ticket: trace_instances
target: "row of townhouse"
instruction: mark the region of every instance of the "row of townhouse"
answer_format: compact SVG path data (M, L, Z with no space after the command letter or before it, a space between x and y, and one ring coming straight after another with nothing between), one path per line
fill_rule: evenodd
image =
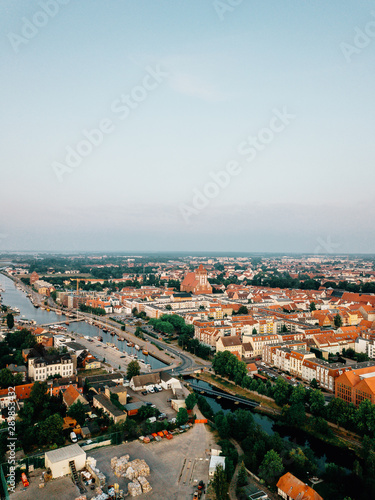
M358 366L362 366L360 363L350 366L340 363L328 363L327 361L315 357L314 353L307 350L307 344L302 342L287 343L271 346L265 346L263 354L263 361L272 366L274 366L285 372L287 372L309 383L314 379L318 382L321 387L331 392L335 392L335 381L344 373L353 369Z
M313 335L312 338L317 348L325 353L325 358L328 359L328 355L330 354L342 353L343 349L346 349L350 348L354 350L355 348L356 339L358 338L358 333L342 333L330 331L326 332Z

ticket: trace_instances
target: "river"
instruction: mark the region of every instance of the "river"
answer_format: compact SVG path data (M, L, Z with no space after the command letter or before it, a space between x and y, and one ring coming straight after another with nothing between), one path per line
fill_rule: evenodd
M0 287L6 291L0 293L2 298L3 304L13 308L18 308L20 311L20 318L24 319L35 320L38 325L47 324L58 323L65 320L68 321L70 320L63 315L58 315L51 311L42 310L39 308L35 308L24 292L16 288L14 282L9 278L0 273ZM146 363L150 364L152 369L158 369L166 367L166 364L150 355L144 355L141 350L137 350L133 347L128 347L126 341L122 341L116 336L112 336L98 328L85 322L74 322L67 326L68 331L76 333L80 335L92 337L99 336L103 337L103 342L109 342L114 344L122 352L126 352L129 354L136 354L138 358Z
M252 412L254 420L268 435L272 435L276 432L285 440L289 441L301 447L305 446L310 448L314 453L317 459L319 470L323 473L325 464L331 462L345 468L349 473L353 468L353 463L356 458L355 454L352 450L339 448L324 442L314 437L299 429L291 429L277 424L274 420L267 416L249 409L249 406L234 403L233 401L222 398L218 399L214 396L210 396L203 394L213 411L217 412L221 410L225 413L232 412L240 408L248 410ZM225 392L204 381L193 378L185 378L186 382L191 382L198 385L203 388L212 388L219 392Z

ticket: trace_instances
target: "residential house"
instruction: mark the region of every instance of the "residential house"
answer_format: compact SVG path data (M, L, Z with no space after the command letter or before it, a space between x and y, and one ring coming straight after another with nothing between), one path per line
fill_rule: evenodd
M278 490L278 495L286 500L323 500L323 498L314 490L309 486L290 473L288 472L282 476L277 483L276 486Z
M111 418L112 418L115 424L126 420L127 416L126 412L120 409L110 401L110 400L106 395L101 393L94 396L93 399L93 406L96 408L100 408Z

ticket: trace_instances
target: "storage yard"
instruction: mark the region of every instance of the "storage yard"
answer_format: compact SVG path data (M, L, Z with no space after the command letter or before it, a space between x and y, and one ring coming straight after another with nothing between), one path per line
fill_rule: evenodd
M170 500L184 500L192 498L194 490L200 480L208 482L209 450L214 444L213 435L204 424L196 424L184 433L175 435L172 439L155 440L147 444L138 440L116 446L108 446L91 450L87 452L85 473L78 471L86 491L79 492L78 487L74 485L70 476L53 479L45 483L41 483L42 473L41 469L34 471L29 477L30 484L26 489L19 484L15 493L11 495L11 499L33 500L37 498L41 500L56 498L63 500L84 500L85 496L87 500L104 500L108 498L106 493L109 486L108 494L117 495L117 498L137 496L151 500L159 500L164 497ZM107 486L103 487L103 477Z

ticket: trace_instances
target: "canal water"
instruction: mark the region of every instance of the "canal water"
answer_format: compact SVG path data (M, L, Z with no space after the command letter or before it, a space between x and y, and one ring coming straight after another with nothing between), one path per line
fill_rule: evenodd
M37 324L46 324L59 323L62 321L70 321L70 319L63 315L58 315L51 311L42 310L39 308L35 308L24 292L16 288L15 284L12 280L0 273L0 287L6 291L0 292L3 304L13 308L17 308L21 311L19 317L23 319L35 320ZM65 327L68 331L76 333L80 335L89 337L100 336L103 338L103 343L109 342L118 347L119 351L137 355L138 359L146 363L150 364L152 369L158 369L166 367L166 364L150 355L144 355L141 350L137 350L133 347L127 346L127 342L120 339L116 336L111 336L109 332L104 332L99 328L84 322L74 322Z
M251 410L248 406L234 403L233 401L223 398L218 399L214 396L210 396L202 394L210 405L213 411L217 412L221 410L225 413L233 412L240 408L245 409L252 412L255 421L268 435L272 435L276 432L285 440L301 447L307 447L311 449L317 459L319 469L323 473L325 464L332 462L344 468L349 472L353 469L353 464L356 457L355 453L351 450L339 448L325 443L301 430L292 428L292 429L277 424L276 421L267 416ZM202 389L209 388L219 392L226 393L204 381L193 378L185 378L185 380L201 387Z

